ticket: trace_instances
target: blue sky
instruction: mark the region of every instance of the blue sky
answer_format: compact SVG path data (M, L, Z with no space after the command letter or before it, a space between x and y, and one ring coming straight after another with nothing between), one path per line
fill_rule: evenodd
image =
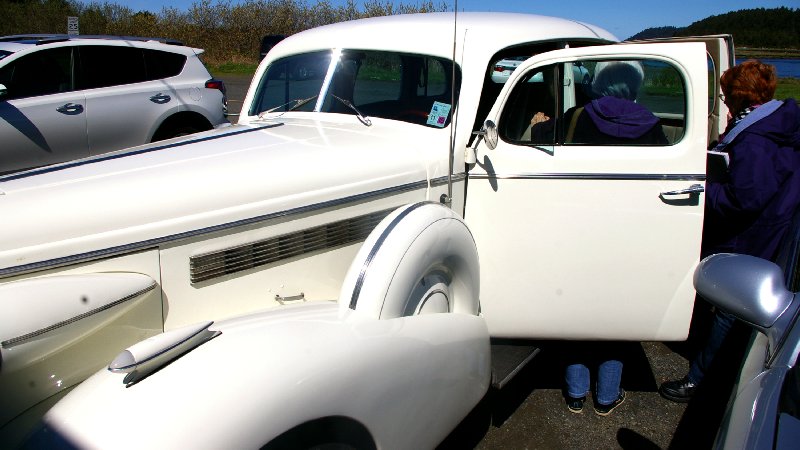
M458 9L466 11L487 11L518 12L557 16L586 22L603 27L622 40L647 28L665 26L685 26L709 16L743 9L760 8L773 8L783 6L798 9L797 1L763 0L590 0L458 0ZM130 0L122 2L111 2L126 5L135 11L146 10L157 12L164 6L174 7L180 10L185 10L198 0ZM333 6L344 4L344 0L329 0ZM417 0L395 0L407 4L417 4ZM447 4L453 4L455 0L447 0ZM306 0L310 5L316 0ZM440 0L434 0L433 4L438 4ZM230 0L234 5L238 0Z

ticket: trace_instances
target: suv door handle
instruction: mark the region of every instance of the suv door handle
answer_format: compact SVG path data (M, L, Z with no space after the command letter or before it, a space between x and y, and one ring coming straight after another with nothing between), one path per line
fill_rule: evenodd
M150 101L157 104L164 104L168 103L171 99L172 98L168 95L161 93L160 93L150 97Z
M79 104L71 103L66 104L55 109L59 112L66 115L76 115L81 114L84 110L83 106Z
M663 196L671 196L691 194L699 194L704 192L704 187L700 184L695 184L685 189L663 192L659 195Z

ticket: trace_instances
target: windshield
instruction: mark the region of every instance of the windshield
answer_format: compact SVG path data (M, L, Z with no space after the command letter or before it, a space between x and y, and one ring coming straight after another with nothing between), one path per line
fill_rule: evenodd
M274 61L263 74L249 114L256 115L268 112L310 111L379 117L441 128L449 123L452 106L451 82L453 66L450 60L431 56L390 52L346 50L342 51L324 51L291 56ZM457 95L461 74L457 72L455 85Z

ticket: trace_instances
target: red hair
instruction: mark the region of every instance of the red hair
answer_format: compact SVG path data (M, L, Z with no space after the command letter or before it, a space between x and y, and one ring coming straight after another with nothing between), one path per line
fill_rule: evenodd
M745 108L766 103L773 98L777 84L777 77L775 67L756 60L748 60L725 71L721 77L721 88L725 98L725 102L733 112L737 113Z

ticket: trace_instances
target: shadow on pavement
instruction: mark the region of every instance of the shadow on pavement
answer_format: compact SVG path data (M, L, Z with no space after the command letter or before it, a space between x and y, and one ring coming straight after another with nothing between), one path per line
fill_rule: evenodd
M538 342L541 352L501 390L491 389L479 404L440 445L437 449L472 449L478 445L491 427L501 427L536 390L562 390L564 383L563 373L567 359L578 347L585 347L584 351L590 353L598 347L613 348L612 353L619 356L624 365L622 385L628 391L657 392L658 385L651 369L649 361L640 342L610 342L606 343L590 342ZM620 429L617 438L622 448L638 449L660 448L632 430ZM617 414L626 414L624 409ZM592 371L593 381L596 374Z
M743 360L742 356L748 343L751 338L752 330L740 322L736 322L716 356L711 366L704 377L703 382L699 384L678 425L669 448L673 449L694 448L712 448L719 428L721 424L738 376Z
M645 437L634 431L627 428L620 428L617 433L617 440L621 448L633 450L660 450L660 447Z

